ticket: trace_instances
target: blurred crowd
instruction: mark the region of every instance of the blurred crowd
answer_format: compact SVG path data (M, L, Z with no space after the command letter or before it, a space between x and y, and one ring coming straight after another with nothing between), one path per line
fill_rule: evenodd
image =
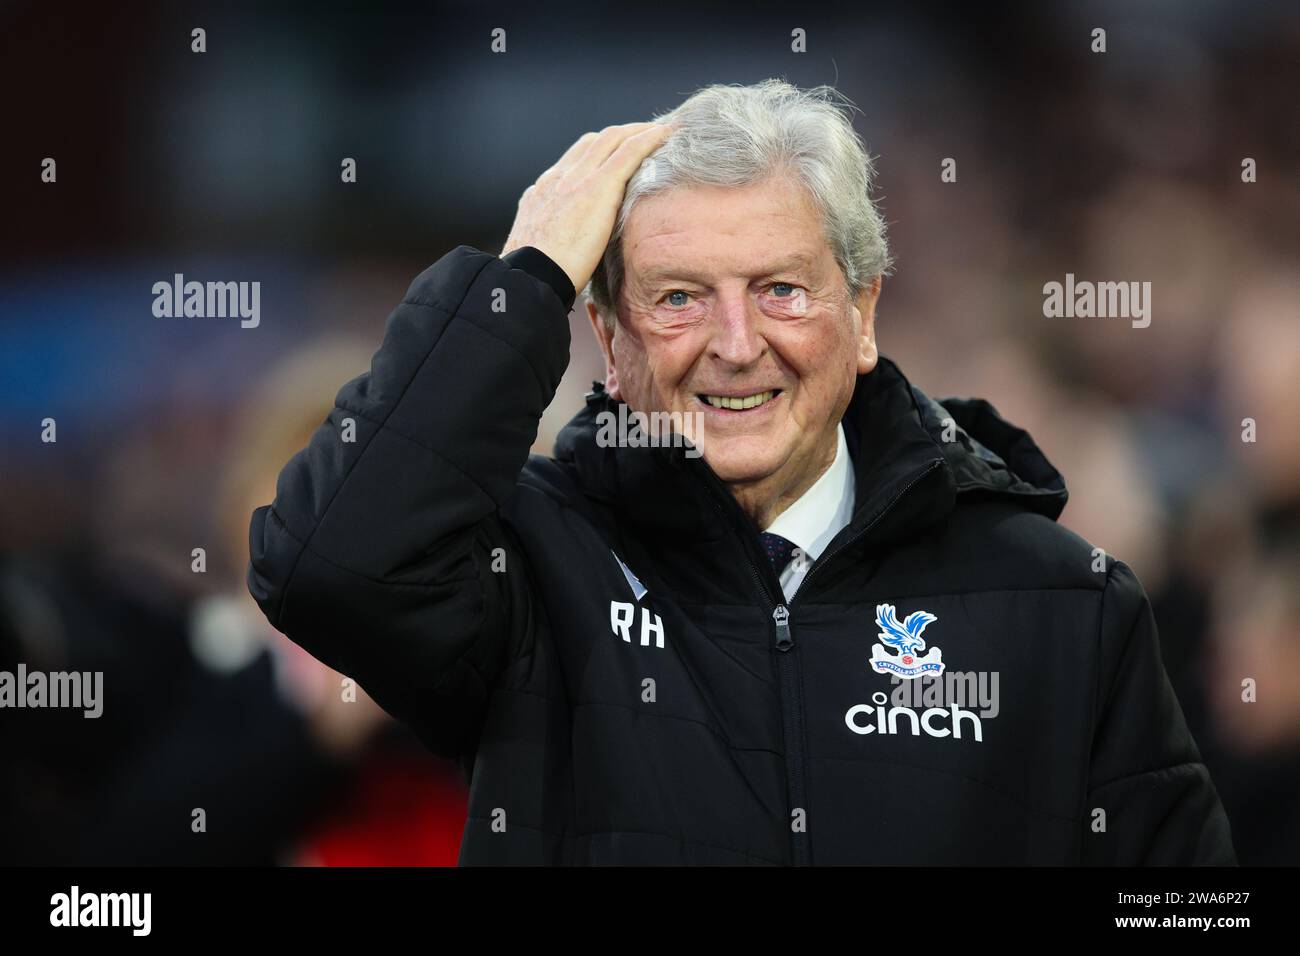
M324 418L340 385L366 370L387 316L415 274L457 243L499 252L519 192L586 128L641 118L708 82L750 82L777 73L803 85L834 81L864 111L855 123L875 156L896 267L881 296L876 327L881 349L930 395L980 395L1029 432L1064 476L1071 496L1061 522L1134 568L1153 600L1168 672L1226 807L1242 864L1300 863L1300 131L1293 92L1300 87L1300 28L1293 19L1124 20L1112 5L1109 61L1088 52L1088 17L1071 12L992 24L990 51L953 26L894 18L845 30L883 60L841 48L834 69L755 54L708 68L641 70L625 91L606 74L598 110L579 100L548 116L550 137L519 136L512 170L487 178L463 155L428 175L471 179L496 197L477 220L403 218L404 195L373 191L341 205L364 226L321 247L340 213L303 213L333 200L258 195L293 224L294 257L239 239L238 222L197 226L192 206L165 215L151 241L117 244L129 215L105 199L87 251L63 257L53 241L0 270L0 365L17 398L0 415L0 669L104 671L105 712L0 712L0 863L450 864L455 861L466 804L466 769L431 756L363 694L345 700L342 679L270 628L244 589L249 513L273 498L276 473ZM261 328L159 326L141 289L178 271L177 255L205 255L269 289ZM1137 329L1124 319L1044 317L1042 285L1070 273L1083 280L1151 282L1152 324ZM572 317L572 363L533 449L544 454L603 368L580 303ZM357 83L339 115L383 109L413 79L395 73ZM378 20L358 41L375 56L402 26ZM511 78L514 112L537 111L524 78ZM98 189L138 197L155 187L137 180ZM45 416L58 420L58 443L39 441ZM956 182L940 181L942 159L956 159ZM219 83L207 78L196 99L211 103ZM1244 158L1256 160L1256 181L1242 181ZM443 144L474 155L470 137ZM576 84L593 78L569 63Z

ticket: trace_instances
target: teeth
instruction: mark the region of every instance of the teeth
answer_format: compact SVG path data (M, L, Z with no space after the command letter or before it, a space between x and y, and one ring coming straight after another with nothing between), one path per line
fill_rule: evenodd
M775 390L770 390L746 397L732 397L707 395L703 396L712 407L736 410L744 410L759 406L775 396Z

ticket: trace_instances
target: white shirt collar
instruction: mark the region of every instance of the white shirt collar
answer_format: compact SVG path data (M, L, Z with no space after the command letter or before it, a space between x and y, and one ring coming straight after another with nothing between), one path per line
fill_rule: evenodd
M804 494L780 515L765 531L782 536L793 543L806 555L805 560L793 560L781 575L781 583L788 601L792 597L812 561L816 561L836 534L851 521L855 500L855 478L842 424L837 429L837 444L835 457L831 465Z

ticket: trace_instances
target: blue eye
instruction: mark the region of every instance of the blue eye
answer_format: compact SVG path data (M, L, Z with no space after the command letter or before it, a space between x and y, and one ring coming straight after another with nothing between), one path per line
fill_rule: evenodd
M683 291L672 291L664 298L667 300L671 300L673 296L680 296L689 297L689 294ZM686 302L674 302L670 301L669 304L676 306L683 306L687 304Z
M774 283L770 288L774 290L782 288L786 288L791 290L790 294L784 295L777 293L778 297L788 297L794 294L795 287L789 283Z

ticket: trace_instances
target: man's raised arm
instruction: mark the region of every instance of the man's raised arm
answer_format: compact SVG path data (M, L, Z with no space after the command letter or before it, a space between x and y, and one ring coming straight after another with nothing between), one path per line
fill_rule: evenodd
M433 751L454 757L473 747L492 682L509 656L527 649L527 574L493 572L494 557L518 570L524 561L498 518L509 498L568 361L568 310L603 254L627 179L665 136L665 127L639 122L585 135L524 194L502 258L460 245L417 277L392 315L369 372L343 386L330 416L279 475L275 501L254 511L250 529L249 589L272 624L329 666L353 678L384 708L410 725Z

